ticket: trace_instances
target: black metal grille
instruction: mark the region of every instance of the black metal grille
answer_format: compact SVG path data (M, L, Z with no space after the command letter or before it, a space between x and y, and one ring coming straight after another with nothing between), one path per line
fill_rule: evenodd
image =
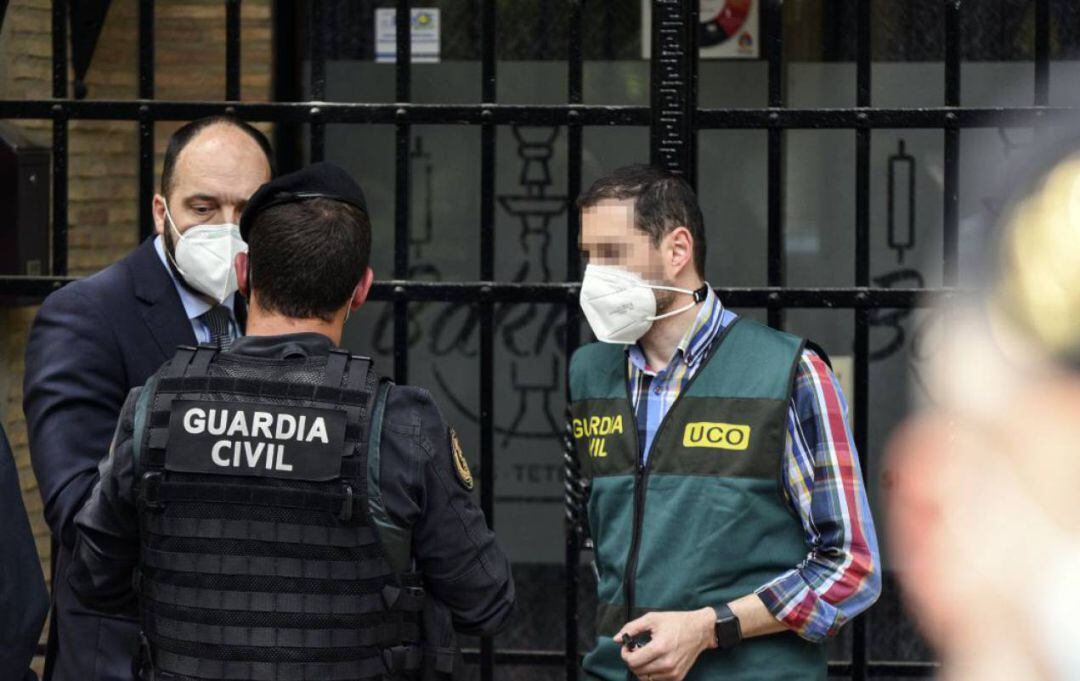
M719 289L728 306L767 309L770 324L781 325L784 308L851 309L855 317L855 439L859 452L867 452L870 312L880 308L909 309L955 292L958 254L958 174L961 131L967 128L1038 125L1075 120L1080 109L1048 106L1050 0L1035 0L1035 85L1031 107L961 108L961 0L945 1L945 107L873 109L871 97L871 0L857 2L855 37L856 107L827 109L785 108L782 63L782 0L763 0L768 72L768 107L755 109L698 109L697 104L697 3L674 0L653 0L652 107L584 105L583 100L582 0L568 0L560 9L566 12L567 95L565 105L523 106L496 104L496 1L480 0L481 103L456 105L410 103L410 23L398 21L395 104L297 102L298 42L293 25L298 9L286 0L275 0L275 103L240 103L240 0L224 0L226 7L226 90L222 101L187 102L154 101L154 1L139 0L138 101L84 101L70 98L67 78L68 0L52 0L52 100L0 101L0 119L52 119L52 276L0 276L0 294L43 296L67 283L68 125L76 119L137 121L138 125L140 236L150 235L154 169L153 129L156 121L185 120L228 111L248 120L277 122L281 165L286 169L298 163L293 143L300 124L309 124L311 161L324 157L326 124L393 124L396 138L394 280L376 283L370 299L392 302L394 313L394 371L399 382L408 374L407 312L410 302L475 302L481 311L480 384L480 471L482 509L494 524L493 364L494 305L526 302L563 304L569 320L575 320L580 266L577 244L580 219L569 210L567 224L567 280L562 283L515 284L495 282L495 135L498 125L554 125L567 127L567 191L572 200L581 190L583 130L586 126L652 126L652 160L695 178L697 131L709 129L767 130L767 287ZM870 150L872 130L883 128L925 128L945 131L943 228L945 289L882 289L870 287ZM856 140L855 281L846 288L795 288L785 287L782 159L787 129L852 129ZM478 281L457 283L409 281L409 126L419 124L481 126L481 206ZM567 679L578 677L578 537L568 527L566 549L566 643L563 651L495 650L488 639L467 657L480 665L482 679L490 681L498 664L565 666ZM865 617L854 621L852 662L830 663L831 674L858 679L881 676L930 676L935 664L869 661ZM311 91L315 100L326 99L326 41L313 39ZM320 1L311 2L310 26L315 38L330 29ZM576 324L570 323L564 349L568 356L579 343ZM397 0L398 16L408 15L409 1Z

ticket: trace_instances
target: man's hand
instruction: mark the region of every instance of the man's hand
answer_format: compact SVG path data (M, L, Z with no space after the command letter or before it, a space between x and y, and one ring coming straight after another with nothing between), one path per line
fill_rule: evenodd
M626 624L615 636L615 640L621 644L623 635L637 636L647 631L651 633L651 642L632 651L623 646L621 653L622 658L636 677L644 681L682 681L703 651L715 646L715 611L708 607L699 610L679 612L656 612L647 614Z

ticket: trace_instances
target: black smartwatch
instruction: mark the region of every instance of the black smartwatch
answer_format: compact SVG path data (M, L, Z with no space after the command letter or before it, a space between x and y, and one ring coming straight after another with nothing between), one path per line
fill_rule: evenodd
M742 640L741 624L728 605L713 606L716 613L715 630L717 645L719 650L728 650L737 646Z

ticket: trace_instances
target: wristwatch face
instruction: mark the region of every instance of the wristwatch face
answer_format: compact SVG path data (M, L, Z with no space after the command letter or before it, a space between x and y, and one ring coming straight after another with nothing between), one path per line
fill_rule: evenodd
M741 633L740 624L736 616L727 609L725 612L719 613L715 626L715 630L718 648L724 650L731 648L738 644L741 640Z

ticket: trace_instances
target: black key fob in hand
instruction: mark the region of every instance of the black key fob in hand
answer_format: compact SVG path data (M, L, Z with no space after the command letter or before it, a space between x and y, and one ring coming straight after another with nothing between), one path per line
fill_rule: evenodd
M633 651L648 644L651 640L651 632L646 631L636 636L631 636L628 634L623 634L621 641L622 645L631 651Z

